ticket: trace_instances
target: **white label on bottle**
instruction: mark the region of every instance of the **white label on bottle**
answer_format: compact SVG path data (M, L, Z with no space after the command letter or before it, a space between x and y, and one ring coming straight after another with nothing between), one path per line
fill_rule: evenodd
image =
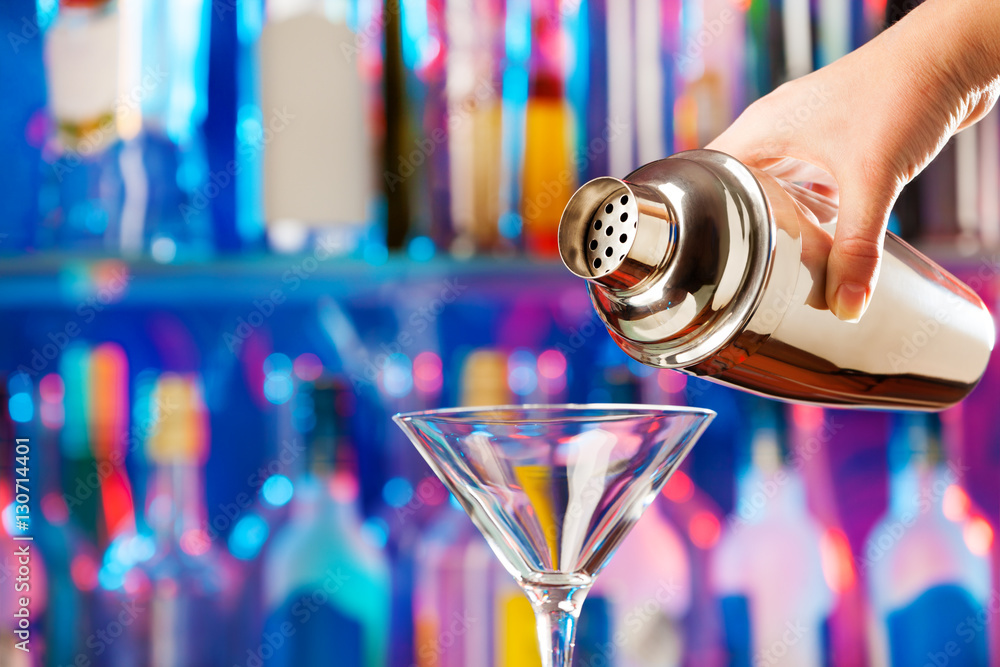
M57 20L46 36L45 53L49 101L53 116L60 123L78 125L89 124L114 111L118 81L119 17L117 12L111 11L78 23Z
M368 219L368 209L373 193L373 150L365 115L365 90L354 54L355 35L346 25L330 23L323 15L311 13L265 26L260 43L262 134L261 141L264 151L264 197L265 217L269 224L282 220L298 220L313 226L365 223Z

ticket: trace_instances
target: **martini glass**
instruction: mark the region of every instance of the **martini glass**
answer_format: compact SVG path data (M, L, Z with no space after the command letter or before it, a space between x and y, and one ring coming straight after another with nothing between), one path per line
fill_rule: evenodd
M714 417L714 412L697 408L626 405L528 405L438 410L396 415L394 419L486 538L498 558L526 593L535 613L543 667L571 666L576 624L584 600L598 573Z

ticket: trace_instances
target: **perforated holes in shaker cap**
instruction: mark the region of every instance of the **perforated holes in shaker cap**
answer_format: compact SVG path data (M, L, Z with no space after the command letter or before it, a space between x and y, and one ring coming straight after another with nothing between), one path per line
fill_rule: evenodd
M587 260L594 277L606 275L616 270L630 250L635 234L638 217L638 209L633 196L623 188L611 194L597 209L588 227L585 243Z

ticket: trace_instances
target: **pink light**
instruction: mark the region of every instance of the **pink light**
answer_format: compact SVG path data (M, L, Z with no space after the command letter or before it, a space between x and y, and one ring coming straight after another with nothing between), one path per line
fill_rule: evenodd
M42 378L39 384L39 393L43 402L55 404L59 404L63 401L65 389L62 378L56 373L50 373Z
M695 546L702 549L709 549L717 543L721 535L721 526L719 520L710 512L703 510L694 514L689 523L689 533L692 541Z
M188 529L181 537L179 542L182 550L192 556L199 556L207 553L210 547L210 540L205 530L199 529Z
M673 475L668 481L663 490L664 495L673 502L684 502L692 498L694 494L694 486L690 477L682 471L678 470Z
M565 357L560 351L553 349L549 349L540 354L537 361L539 374L544 378L551 379L561 378L565 375L567 367L567 362Z
M670 394L677 394L682 392L685 388L688 380L687 376L681 373L673 371L660 371L657 375L657 381L660 388L664 391Z
M53 492L43 496L41 503L42 512L48 522L55 526L62 526L68 521L69 513L67 505L63 497L59 493Z
M323 366L321 361L318 356L312 353L303 353L296 358L293 363L293 370L296 376L304 381L312 382L319 378L323 370Z
M968 518L971 507L971 500L965 491L959 486L955 484L951 484L945 490L942 501L943 509L943 513L946 518L954 522L961 522Z
M56 403L42 402L39 408L39 412L43 425L49 429L57 429L64 425L65 413L62 403Z
M426 351L418 354L413 360L413 381L418 391L427 394L439 392L443 384L442 365L440 357L432 352Z
M820 543L821 563L825 581L832 591L839 593L847 590L855 586L856 578L850 545L845 535L841 530L829 529L822 535Z
M355 501L359 494L359 483L355 476L344 471L337 471L332 477L329 482L329 493L332 498L342 503L351 503Z
M72 559L70 571L72 580L77 588L82 591L92 591L98 586L98 571L97 564L91 556L86 554L78 554Z
M95 289L100 296L102 303L115 303L121 300L127 292L131 280L128 264L120 260L104 260L95 264L92 270L92 277Z
M137 568L131 568L125 575L123 583L124 591L128 594L134 596L141 594L149 588L150 584L149 577L141 570Z
M975 516L968 521L963 529L963 537L970 551L979 556L986 556L990 553L994 537L994 530L982 516Z
M824 414L823 409L815 406L799 405L794 405L792 408L792 419L796 426L807 431L812 431L818 428L823 424L824 418Z
M427 476L420 481L416 486L416 497L429 506L437 506L443 503L448 497L448 493L438 479L433 476Z

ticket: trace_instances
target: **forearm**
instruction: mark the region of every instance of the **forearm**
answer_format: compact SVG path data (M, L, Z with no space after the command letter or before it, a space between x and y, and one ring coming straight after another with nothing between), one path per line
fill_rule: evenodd
M1000 89L1000 3L995 0L926 0L884 35L895 43L897 56L906 58L939 78L941 85L951 86L965 99L971 122L975 121L991 107Z

